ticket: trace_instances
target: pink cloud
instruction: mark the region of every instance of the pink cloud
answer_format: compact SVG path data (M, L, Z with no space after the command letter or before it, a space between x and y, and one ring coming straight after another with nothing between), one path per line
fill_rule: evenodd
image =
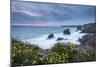
M32 26L49 26L47 24L43 24L37 23L39 24L32 24Z
M11 25L20 26L31 26L31 24L19 24L15 23Z

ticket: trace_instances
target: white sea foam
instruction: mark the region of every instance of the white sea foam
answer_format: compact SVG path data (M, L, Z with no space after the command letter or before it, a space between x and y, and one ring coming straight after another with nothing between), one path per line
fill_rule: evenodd
M83 38L81 37L87 33L80 33L80 31L76 31L78 32L74 32L69 35L63 35L63 33L54 33L56 34L53 33L55 37L51 39L47 39L47 38L49 34L47 35L42 36L38 38L28 39L29 40L24 40L24 42L27 41L28 43L35 44L42 48L43 49L49 49L54 46L54 44L59 42L62 43L68 43L69 42L79 45L81 43L77 40L80 38ZM64 38L64 40L61 40L57 41L58 37L60 38Z

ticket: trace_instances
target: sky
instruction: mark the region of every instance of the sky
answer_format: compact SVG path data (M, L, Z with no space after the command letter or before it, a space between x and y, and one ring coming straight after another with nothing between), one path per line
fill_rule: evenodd
M64 4L51 3L47 3L31 2L26 2L16 1L12 1L11 6L11 25L16 25L31 26L55 26L70 25L77 25L89 23L95 22L96 14L96 6L84 5L80 5Z

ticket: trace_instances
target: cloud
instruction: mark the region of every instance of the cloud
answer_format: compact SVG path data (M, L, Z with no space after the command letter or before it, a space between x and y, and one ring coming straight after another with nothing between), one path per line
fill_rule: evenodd
M43 16L40 14L36 13L24 10L20 12L27 14L31 16Z
M43 15L32 11L24 10L16 10L13 12L18 12L26 14L30 16L41 16Z
M31 24L23 24L22 24L15 23L11 25L15 26L31 26Z
M40 23L28 24L21 24L15 23L11 25L16 26L49 26L46 24Z
M65 24L76 24L77 22L77 21L84 21L86 22L85 23L90 21L91 23L94 19L95 22L96 12L96 8L95 6L83 5L77 5L61 4L57 4L43 3L29 2L25 2L13 1L12 4L12 14L11 21L12 19L12 24L16 23L20 24L24 23L23 24L46 24L46 22L49 26L49 24L52 25L56 25L60 24L58 25ZM84 22L79 22L81 23L78 22L80 24L83 24ZM42 22L39 22L40 21Z

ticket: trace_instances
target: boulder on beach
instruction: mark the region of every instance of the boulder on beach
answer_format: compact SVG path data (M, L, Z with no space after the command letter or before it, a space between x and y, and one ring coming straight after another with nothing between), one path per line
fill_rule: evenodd
M63 32L64 35L70 35L70 30L69 29L65 29Z
M55 37L53 36L55 35L51 34L47 37L47 39L51 39Z

